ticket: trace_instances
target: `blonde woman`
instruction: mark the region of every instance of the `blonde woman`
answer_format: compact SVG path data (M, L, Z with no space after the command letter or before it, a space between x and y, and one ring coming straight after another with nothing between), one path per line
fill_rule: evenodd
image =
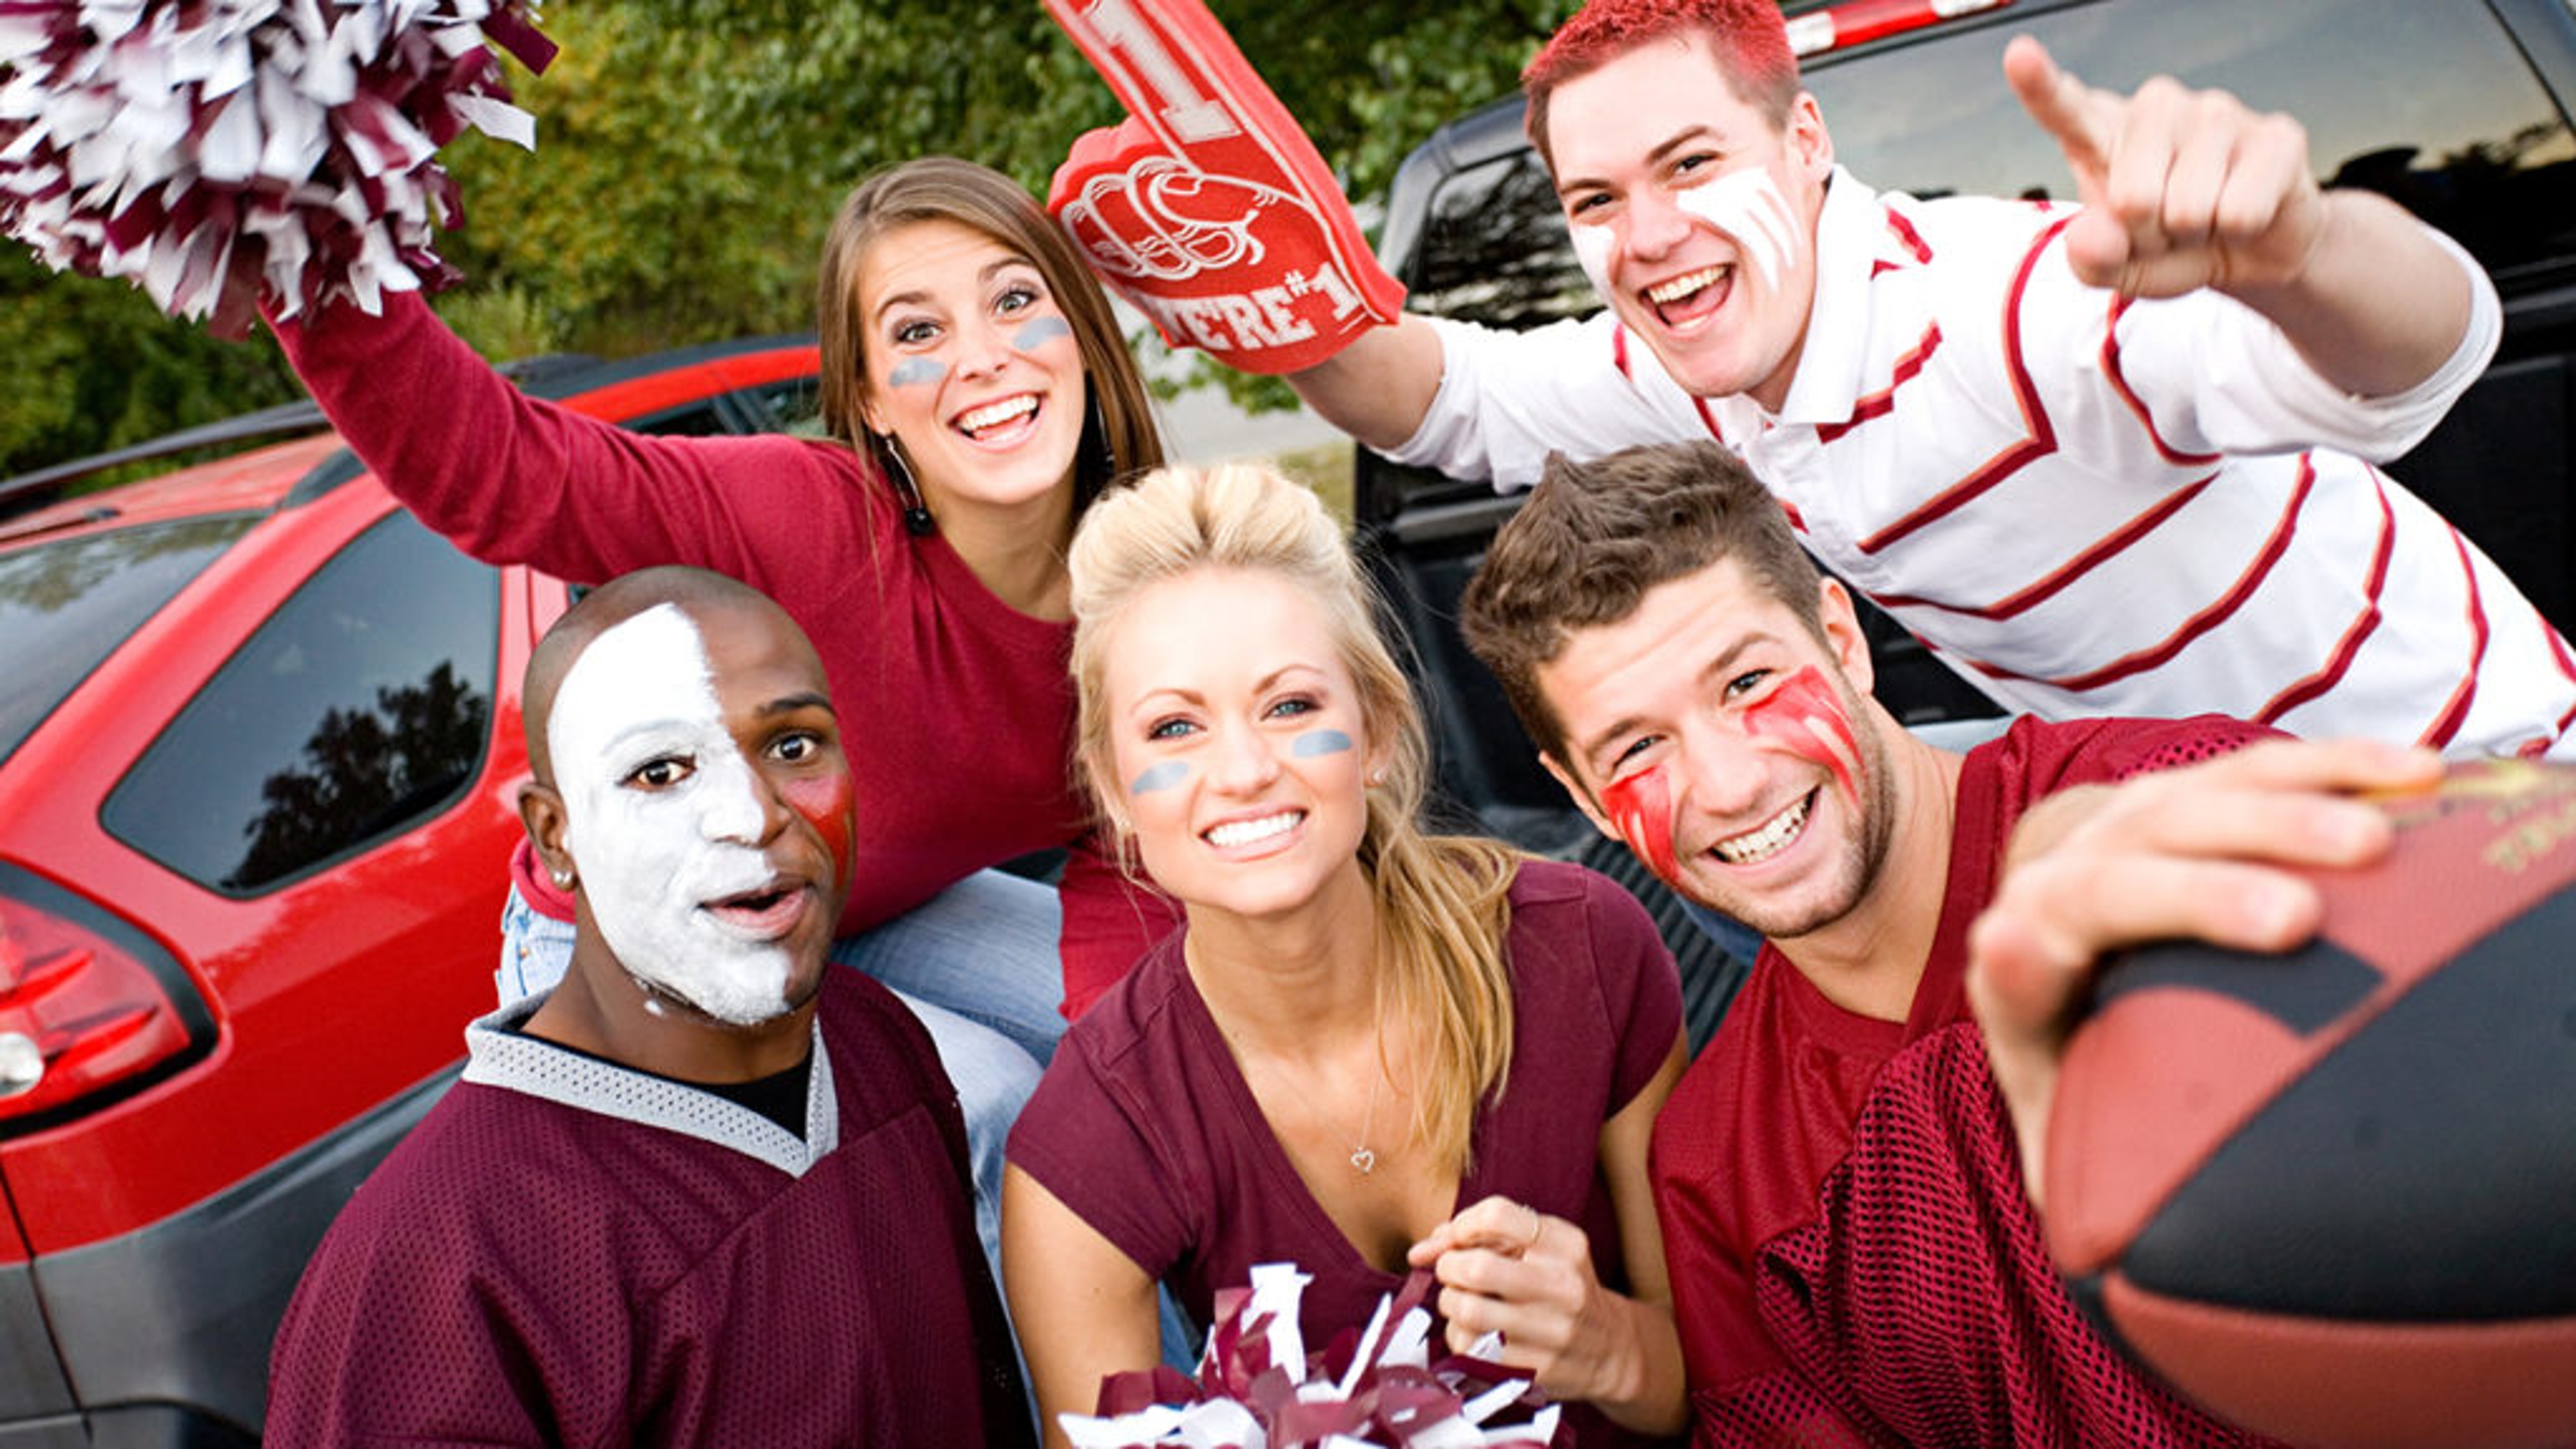
M1262 468L1163 470L1094 505L1072 551L1078 770L1131 858L1186 909L1186 921L1070 1030L1011 1139L1004 1194L1005 1281L1052 1444L1060 1413L1092 1411L1102 1375L1156 1362L1158 1283L1204 1324L1217 1289L1247 1281L1253 1263L1292 1259L1309 1275L1301 1325L1309 1345L1358 1326L1414 1265L1434 1267L1451 1345L1499 1329L1507 1362L1574 1406L1560 1439L1584 1445L1649 1441L1683 1424L1682 1373L1644 1157L1650 1123L1683 1066L1678 980L1650 920L1619 886L1575 867L1527 859L1492 841L1424 833L1427 751L1417 702L1373 622L1372 599L1337 528L1309 492Z

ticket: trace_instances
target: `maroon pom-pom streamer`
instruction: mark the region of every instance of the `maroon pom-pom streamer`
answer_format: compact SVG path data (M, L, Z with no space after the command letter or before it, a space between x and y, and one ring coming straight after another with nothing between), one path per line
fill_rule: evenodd
M286 317L344 299L374 312L386 291L443 287L455 276L433 247L434 230L460 218L453 181L435 159L438 148L470 127L527 146L534 124L513 104L494 46L541 71L555 50L537 29L534 0L0 0L0 226L55 268L132 280L172 315L206 318L220 334L245 333L264 300Z

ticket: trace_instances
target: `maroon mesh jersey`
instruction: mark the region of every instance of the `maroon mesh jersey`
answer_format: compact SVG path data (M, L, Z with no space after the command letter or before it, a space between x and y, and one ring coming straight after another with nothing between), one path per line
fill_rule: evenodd
M358 1191L307 1268L274 1347L265 1442L270 1445L973 1446L1034 1442L1014 1353L972 1222L960 1114L925 1032L887 991L852 971L825 972L802 1140L745 1106L506 1031L533 1003L511 1007L468 1032L473 1059L461 1081Z
M1700 1444L2120 1446L2261 1443L2208 1418L2143 1377L2091 1329L2055 1274L2022 1182L2011 1121L1995 1087L1963 992L1966 929L1991 897L2011 826L2034 800L2059 788L2183 764L2234 748L2268 732L2212 716L2183 721L2022 722L1968 756L1959 785L1945 910L1909 1016L1902 1024L1858 1016L1831 1004L1768 944L1722 1026L1659 1117L1653 1140L1654 1175Z

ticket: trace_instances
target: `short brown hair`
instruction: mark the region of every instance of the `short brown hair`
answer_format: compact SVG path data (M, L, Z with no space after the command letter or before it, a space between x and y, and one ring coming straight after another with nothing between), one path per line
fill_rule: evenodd
M1738 98L1761 112L1776 130L1785 127L1800 88L1799 71L1777 0L1593 0L1557 30L1522 73L1526 133L1552 174L1555 168L1547 129L1552 91L1654 40L1701 38Z
M1781 506L1731 451L1712 441L1632 447L1584 464L1551 453L1537 486L1521 510L1498 532L1464 594L1461 625L1470 650L1494 673L1531 739L1553 756L1564 758L1564 726L1538 687L1537 672L1559 656L1573 631L1616 624L1632 615L1652 588L1731 559L1822 640L1818 569L1796 540Z

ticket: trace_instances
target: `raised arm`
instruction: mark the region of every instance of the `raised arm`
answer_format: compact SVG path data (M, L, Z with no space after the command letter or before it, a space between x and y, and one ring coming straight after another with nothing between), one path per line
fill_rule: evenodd
M495 564L528 563L573 580L594 582L651 563L689 563L722 571L775 593L794 589L783 578L836 579L868 555L860 550L862 465L853 453L789 437L691 438L646 436L523 394L454 335L416 294L387 295L381 317L342 304L274 327L282 347L313 397L364 461L417 516L471 554Z
M1160 1356L1156 1285L1137 1265L1027 1173L1014 1164L1006 1168L1002 1198L1003 1275L1012 1316L1038 1402L1046 1443L1053 1449L1070 1449L1058 1416L1094 1412L1102 1379L1112 1373L1152 1368Z
M2460 257L2399 206L2373 193L2321 189L2314 178L2304 129L2288 115L2255 113L2225 91L2191 91L2168 77L2152 79L2128 97L2094 88L2057 66L2040 42L2023 35L2005 51L2004 71L2028 112L2064 149L2087 210L2067 229L2067 253L2082 281L2140 297L2172 297L2206 286L2238 299L2274 322L2318 375L2348 392L2369 398L2400 394L2431 377L2458 352L2470 328L2475 282Z
M2429 788L2440 776L2439 756L2370 741L2307 742L2276 739L2207 762L2111 785L2078 787L2042 801L2023 817L2008 846L2002 889L1971 930L1967 989L2020 1144L2022 1168L2031 1199L2042 1206L2047 1126L2060 1058L2100 956L2149 940L2189 937L2241 950L2286 951L2318 930L2320 903L2315 886L2280 866L2359 866L2389 849L2393 831L2383 810L2352 797L2361 791Z
M1442 381L1444 360L1442 336L1423 317L1408 314L1398 318L1392 326L1377 328L1355 337L1339 352L1317 365L1288 375L1287 380L1311 409L1364 446L1387 452L1411 439L1422 425Z

